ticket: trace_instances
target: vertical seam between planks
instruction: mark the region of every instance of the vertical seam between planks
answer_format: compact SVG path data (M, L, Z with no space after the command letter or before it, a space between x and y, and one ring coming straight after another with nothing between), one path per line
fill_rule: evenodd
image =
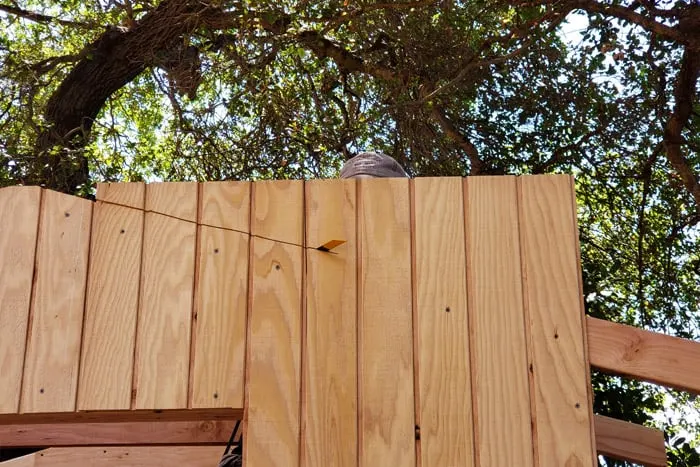
M308 252L306 248L307 242L307 181L302 179L302 248L300 249L302 270L301 275L300 300L301 312L300 355L299 378L299 394L298 398L299 408L298 457L299 466L302 466L305 459L305 444L304 440L306 428L304 420L304 415L306 407L305 395L306 385L306 372L308 371L306 359L307 351L307 328L307 258Z
M579 301L583 350L584 358L584 371L586 378L587 411L589 420L590 434L593 465L597 464L597 450L594 425L593 403L590 360L589 357L585 308L583 292L581 254L577 214L577 204L575 188L575 178L571 175L568 177L570 190L572 222L573 222L574 246L577 262L576 261L579 297Z
M91 217L90 222L90 230L88 236L88 251L84 287L84 293L82 311L82 318L79 349L78 360L78 367L76 373L76 387L73 410L77 410L80 390L80 379L82 371L82 357L84 349L84 341L86 322L86 308L88 292L88 288L91 266L92 266L91 261L93 249L93 235L95 224L95 212L96 202L90 202L90 213Z
M479 441L479 417L477 399L477 392L475 389L476 373L474 335L474 321L473 312L474 308L473 303L471 281L471 262L469 258L469 253L471 246L468 241L470 229L469 214L469 179L465 177L462 184L462 202L464 233L465 276L466 282L467 300L468 356L470 368L469 374L470 378L471 405L472 411L472 434L473 448L472 457L474 466L480 465Z
M416 467L422 466L422 443L421 438L417 436L420 432L421 414L420 386L419 371L419 359L420 335L417 323L417 315L418 311L417 298L417 288L416 247L416 218L415 187L415 180L409 179L408 183L409 197L410 246L411 264L411 307L412 311L411 318L411 322L413 376L414 402L414 439L415 463Z
M356 420L357 438L356 446L357 452L357 466L362 467L362 443L364 439L363 428L362 385L362 326L363 322L362 317L363 304L362 268L363 264L362 255L363 251L362 230L364 226L362 219L363 211L364 211L362 193L362 179L355 180L356 202L356 223L355 227L356 233L356 327L356 386L357 416Z
M190 328L188 372L186 396L186 407L191 409L193 405L194 379L194 365L196 338L196 329L199 318L198 293L199 286L200 252L202 204L202 192L204 187L202 183L196 182L196 207L194 267L192 293L192 301L190 313ZM224 395L224 391L220 391L223 399Z
M144 244L145 237L147 216L145 211L147 198L148 184L144 184L143 203L144 210L142 220L141 232L139 273L137 297L137 305L134 326L132 369L132 376L130 400L129 406L132 411L135 407L136 399L138 388L137 389L138 382L137 373L138 369L137 364L138 351L137 353L138 341L138 336L139 320L141 312L143 287Z
M245 337L244 364L244 369L243 420L241 434L243 441L243 465L247 465L248 461L247 457L248 451L246 443L249 438L247 435L248 426L249 386L250 377L251 339L252 332L251 327L251 321L253 301L254 261L254 245L255 241L254 230L254 218L256 183L250 181L249 188L249 228L250 234L248 238L249 245L248 254L247 287L246 314Z
M515 178L515 193L517 212L518 245L520 258L523 317L527 364L528 385L530 409L533 463L536 466L540 465L539 458L539 445L537 421L534 356L534 345L532 339L532 331L529 302L529 284L527 274L527 252L525 251L524 230L521 226L524 222L523 190L522 181L522 177Z
M27 319L27 326L25 334L25 344L22 371L20 378L20 382L19 395L17 405L17 413L21 413L23 398L24 384L29 344L29 340L31 336L31 328L33 324L33 319L36 296L35 291L37 278L38 262L38 247L40 243L40 239L44 207L44 195L45 189L39 188L39 202L37 220L37 228L36 232L34 254L33 262L32 281L30 291L29 309Z

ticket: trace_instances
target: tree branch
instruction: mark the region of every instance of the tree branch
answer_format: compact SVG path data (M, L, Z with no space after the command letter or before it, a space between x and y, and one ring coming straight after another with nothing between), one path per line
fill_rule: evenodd
M683 154L681 146L684 142L682 135L683 130L688 122L693 110L693 100L695 96L695 89L700 71L700 50L686 47L681 62L681 67L674 90L675 106L664 132L664 144L669 161L682 180L685 187L695 200L697 211L700 215L700 180L688 160Z
M569 5L579 9L594 13L599 13L625 20L629 22L640 26L650 32L653 32L662 38L676 42L687 46L696 47L700 46L700 35L696 30L695 34L689 34L680 30L680 28L674 28L658 22L631 9L620 5L614 5L602 4L592 0L573 0ZM700 5L692 5L686 11L686 15L694 17L700 15Z
M88 22L80 22L65 20L52 16L42 14L22 9L15 6L0 4L0 10L10 15L23 18L32 21L45 24L54 23L66 26L77 27L87 29L94 29L100 26L96 24Z
M457 143L460 148L465 152L470 161L470 175L479 175L483 167L483 162L479 157L478 150L447 117L444 111L441 107L434 105L431 110L433 117L448 136Z

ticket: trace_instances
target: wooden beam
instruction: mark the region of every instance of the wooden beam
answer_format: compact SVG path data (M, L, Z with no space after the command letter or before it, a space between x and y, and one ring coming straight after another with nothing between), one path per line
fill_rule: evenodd
M101 447L63 448L52 448L37 452L23 457L0 463L0 467L72 467L78 465L88 465L94 467L112 467L128 465L132 467L169 467L173 465L185 465L189 467L209 467L217 465L222 456L224 448L220 446L201 446L125 447L99 446Z
M142 422L84 423L53 423L0 425L0 445L15 447L54 447L108 445L176 445L218 444L227 443L236 422L231 420L203 420L201 421L169 421L165 422L151 421Z
M700 395L700 374L697 370L700 359L700 343L640 329L630 326L594 318L587 316L587 331L591 366L607 371L695 393Z
M214 420L243 420L243 408L220 408L218 409L159 410L104 411L89 411L54 413L8 414L0 414L0 425L7 424L40 424L69 423L106 423L129 422L164 421L191 421Z
M597 452L602 455L606 455L617 459L636 463L651 467L663 467L667 465L664 437L663 432L655 429L603 416L597 415L594 418L594 423L596 438Z

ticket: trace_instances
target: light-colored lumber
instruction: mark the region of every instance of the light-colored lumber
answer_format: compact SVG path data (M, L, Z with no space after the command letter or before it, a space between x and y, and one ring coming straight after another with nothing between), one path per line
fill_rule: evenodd
M148 185L146 191L146 213L145 218L139 307L137 324L133 398L133 407L139 409L173 409L186 407L188 391L193 293L196 226L187 220L196 220L197 202L197 185L193 183L164 183Z
M144 203L145 185L140 183L130 183L122 185L109 184L110 190L98 190L98 198L101 193L109 194L110 204L98 200L94 207L89 270L85 314L85 321L78 392L78 410L91 410L130 409L131 399L134 350L138 302L144 215Z
M217 465L223 454L224 446L154 446L142 447L134 446L122 447L100 446L98 447L67 447L51 448L13 460L0 463L1 467L72 467L76 466L95 467L122 467L127 465L131 467L168 467L177 466L200 467L211 467Z
M411 268L411 235L408 179L360 179L358 192L359 252L358 293L360 319L359 332L359 434L360 466L395 466L410 467L415 465L415 435Z
M472 382L475 414L476 465L487 467L514 465L525 467L533 466L532 437L525 321L523 312L516 184L514 177L472 177L465 181L466 213L469 329L471 337Z
M591 365L599 369L695 393L700 395L700 342L693 341L644 330L631 326L594 318L588 316L587 323L588 345Z
M596 464L592 427L592 403L590 399L589 367L585 351L580 282L580 267L577 260L578 242L574 210L572 177L563 175L522 177L518 179L525 302L530 322L533 362L536 446L540 465L558 467L564 465L592 466Z
M92 209L93 203L87 200L47 190L43 194L37 246L35 281L30 315L20 412L50 412L71 411L75 408L88 260Z
M145 184L141 182L130 182L108 183L98 183L96 191L96 199L105 203L114 204L141 210L144 209L144 204Z
M2 380L0 387L0 413L16 413L19 409L20 394L29 315L41 194L41 189L37 187L8 187L0 189L0 251L2 259L0 266L0 373Z
M82 423L119 423L148 422L189 421L214 420L243 420L243 408L211 408L209 409L183 409L167 410L87 411L10 414L0 414L0 424L9 425L14 425Z
M302 467L357 467L357 343L356 209L356 188L354 180L317 180L306 183L307 244L311 246L321 245L334 238L341 238L347 241L341 245L336 245L332 253L307 249L306 301L307 305L305 365L305 386L302 419L303 432Z
M199 237L198 285L196 291L196 309L193 374L192 382L193 386L192 407L200 408L213 407L243 407L245 343L248 279L249 240L247 235L211 227L201 226Z
M213 444L227 442L235 425L236 421L203 420L199 421L186 421L104 422L69 423L23 424L0 424L0 445L13 447L70 446L119 445Z
M422 465L435 467L474 466L473 426L469 347L469 335L466 282L463 184L461 178L419 178L414 181L415 243L414 251L416 312L419 388L418 392L420 439Z
M299 464L300 387L302 248L265 239L255 238L253 244L252 277L252 300L249 318L249 349L247 395L248 423L244 440L246 444L244 463L247 467L293 467Z
M665 467L667 463L664 435L662 431L608 417L596 415L594 421L596 446L598 454L606 455L616 459L641 464L648 467Z
M201 183L201 204L200 221L203 225L218 227L244 232L250 232L250 192L251 182L241 181L226 181L222 182L209 182Z
M299 214L299 200L303 199L303 182L291 180L289 181L260 181L253 184L254 199L253 206L253 231L256 236L297 245L301 245L303 241L303 216Z

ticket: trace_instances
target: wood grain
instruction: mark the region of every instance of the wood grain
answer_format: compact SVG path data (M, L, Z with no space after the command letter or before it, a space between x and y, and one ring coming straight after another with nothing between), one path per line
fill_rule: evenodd
M149 184L146 193L146 208L156 212L147 212L145 216L140 303L137 322L134 389L132 395L132 407L139 409L173 409L186 407L188 390L190 349L191 315L192 311L196 229L195 224L178 219L196 219L197 185L192 183ZM167 213L178 218L168 217L158 213Z
M415 434L411 270L411 235L408 179L362 179L358 181L359 263L359 285L358 296L360 311L359 342L359 432L360 466L395 466L410 467L415 465Z
M209 409L182 409L160 410L132 410L86 411L42 413L0 414L0 425L23 424L21 425L38 424L93 423L150 422L185 421L220 420L243 420L243 409L237 408L211 408Z
M227 181L223 182L206 182L201 184L201 204L200 221L203 225L235 230L242 232L250 232L250 192L251 182L241 181Z
M70 423L18 424L0 424L0 445L7 447L77 446L118 445L213 444L227 443L236 421L203 420L201 421L174 421L118 422L106 423L100 422Z
M700 373L697 366L700 361L700 342L693 341L644 330L635 327L589 317L586 320L590 361L591 365L602 370L635 378L695 393L700 395Z
M302 467L357 467L357 327L356 222L356 188L354 180L326 180L306 182L306 198L307 244L320 245L331 239L342 239L347 242L336 247L332 253L307 249L307 272L305 293L307 297L305 386L302 418L303 434Z
M223 453L223 446L157 446L140 447L134 446L124 447L100 446L98 447L73 447L51 448L13 460L0 463L1 467L73 467L78 465L89 467L113 467L128 465L132 467L168 467L180 465L191 467L211 467L217 465Z
M137 316L144 216L143 184L130 184L117 190L112 189L110 199L115 205L98 201L94 207L89 271L86 302L84 331L78 394L78 410L93 410L130 409L134 351ZM120 206L134 204L139 195L142 203L131 208Z
M247 308L249 243L247 235L215 228L202 226L199 235L199 258L195 329L196 335L194 350L192 407L198 408L217 407L243 407L246 312Z
M598 454L610 456L617 459L644 465L648 467L665 467L667 463L664 433L659 430L607 417L596 415L594 419L596 445Z
M472 373L477 457L476 464L483 467L513 465L526 467L535 465L533 459L527 353L521 277L516 186L514 177L473 177L465 180L468 288L472 362Z
M87 200L51 191L44 191L36 255L36 269L20 408L21 412L52 412L71 411L75 409L81 339L89 248L91 219L93 203Z
M535 404L537 444L540 466L592 466L597 463L591 429L592 418L588 379L589 367L584 350L583 321L579 283L580 270L577 259L578 242L573 209L571 180L569 176L548 175L519 177L520 220L525 302L529 313L534 370Z
M287 180L289 181L263 181L255 182L253 186L254 196L254 205L253 230L256 236L298 245L303 243L303 218L299 211L301 207L300 203L303 198L303 181Z
M301 327L302 248L255 237L253 244L253 259L251 264L253 277L252 300L249 318L249 349L247 395L248 424L244 439L246 443L244 463L247 467L293 467L299 464L299 426ZM297 212L301 213L301 205L297 205Z
M422 465L434 467L474 466L473 426L469 350L469 336L466 281L463 188L462 178L422 178L414 180L415 243L414 247L416 312L417 320L420 429L420 437Z
M0 252L2 252L2 267L0 267L0 373L2 380L0 387L0 413L16 413L19 409L19 404L27 334L39 217L41 191L40 187L9 187L0 189Z
M98 201L102 201L106 203L111 203L127 207L138 209L144 209L145 184L141 182L123 182L119 183L97 183L96 198Z

